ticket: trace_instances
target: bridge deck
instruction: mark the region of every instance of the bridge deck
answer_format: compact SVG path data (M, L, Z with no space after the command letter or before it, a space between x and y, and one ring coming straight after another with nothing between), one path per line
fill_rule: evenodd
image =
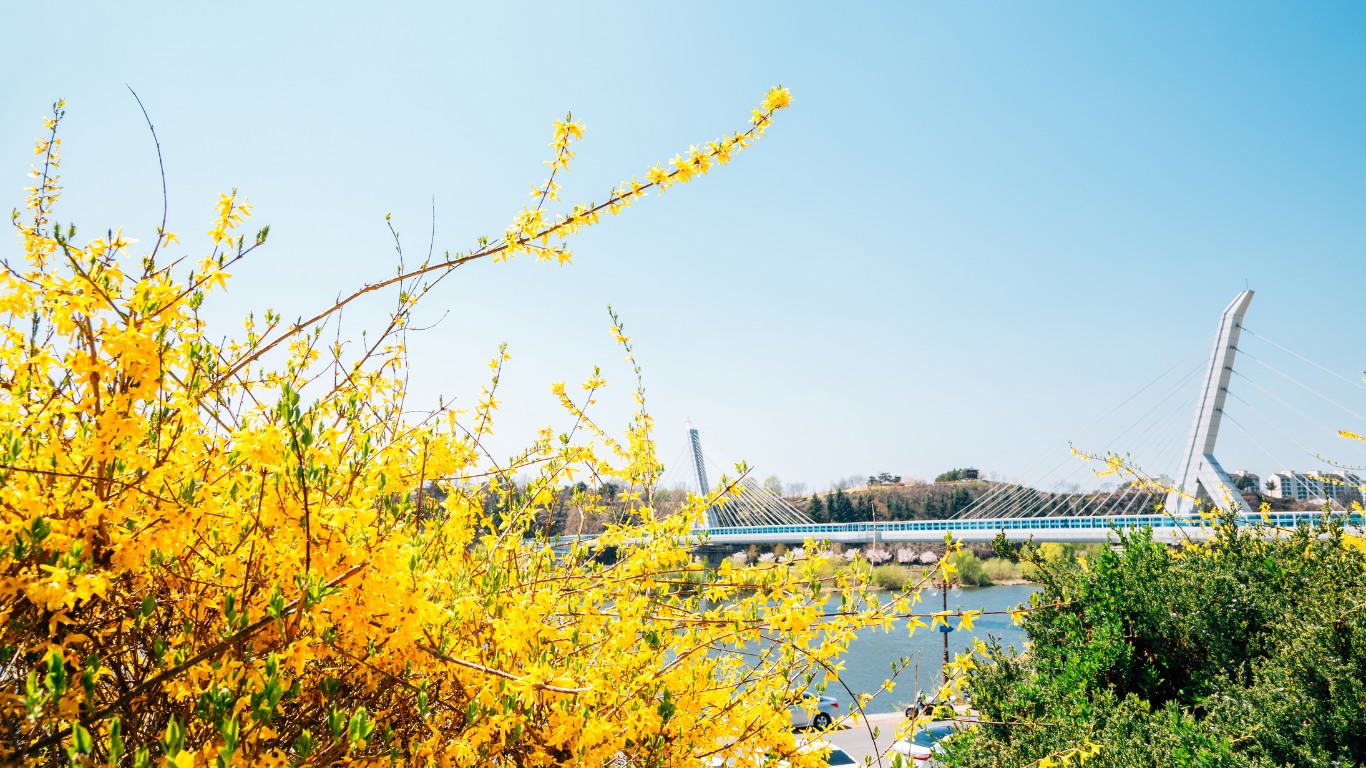
M800 543L808 539L845 543L902 542L926 542L942 540L947 532L964 541L990 541L1003 532L1009 540L1024 540L1031 537L1041 541L1106 541L1116 528L1152 527L1156 536L1166 540L1207 537L1210 531L1201 518L1150 514L1117 516L952 519L944 520L877 522L717 528L697 532L713 544ZM1323 517L1323 512L1275 512L1264 520L1260 514L1238 515L1239 525L1268 524L1281 527L1290 527ZM1359 529L1363 524L1362 514L1334 513L1334 517L1343 519L1348 526Z
M694 531L695 541L712 545L803 544L807 539L849 544L929 542L942 541L947 531L957 539L970 542L992 541L1000 532L1012 541L1097 542L1108 541L1117 529L1152 527L1156 538L1166 541L1207 538L1212 531L1201 518L1151 514L1118 516L953 519L945 520L776 525L699 529ZM1321 519L1324 512L1276 512L1263 519L1260 514L1239 514L1236 519L1239 525L1269 525L1286 528ZM1356 535L1362 535L1366 520L1362 514L1335 512L1331 516L1340 520ZM575 539L591 544L592 536L578 537L557 538L553 546L566 549Z

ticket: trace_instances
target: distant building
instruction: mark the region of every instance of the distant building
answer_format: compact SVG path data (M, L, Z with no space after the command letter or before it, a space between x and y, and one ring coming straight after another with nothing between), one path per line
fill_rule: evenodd
M1304 501L1321 501L1330 499L1345 504L1363 499L1363 480L1355 474L1339 470L1325 473L1306 473L1295 471L1284 471L1273 473L1268 482L1274 482L1274 487L1268 489L1272 497Z
M1231 480L1233 480L1236 486L1245 487L1255 491L1261 491L1261 479L1257 474L1244 470L1236 470L1228 473ZM1247 480L1240 484L1239 480Z

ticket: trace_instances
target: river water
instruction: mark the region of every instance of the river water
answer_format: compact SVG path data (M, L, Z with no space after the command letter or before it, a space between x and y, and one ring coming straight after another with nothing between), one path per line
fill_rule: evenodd
M860 631L843 658L844 668L840 675L840 682L828 683L826 694L838 699L842 709L849 706L849 696L846 687L856 694L876 692L891 673L890 665L903 658L911 659L910 665L897 676L894 691L881 693L867 705L866 712L871 713L902 711L913 698L918 687L932 692L941 683L944 633L918 628L913 637L908 637L907 620L898 620L889 632L875 627ZM956 588L950 590L948 600L949 609L1003 612L1026 601L1038 587L1031 585ZM990 635L999 638L1002 645L1021 649L1025 633L1003 613L978 617L971 633L958 630L948 633L950 655L959 653L971 645L974 637L985 640ZM926 590L916 609L927 613L941 610L943 596L936 590ZM837 609L838 597L832 597L829 609Z

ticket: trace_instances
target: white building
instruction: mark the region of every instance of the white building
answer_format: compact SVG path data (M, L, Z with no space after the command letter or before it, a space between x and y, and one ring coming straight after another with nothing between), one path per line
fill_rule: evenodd
M1231 480L1237 484L1240 479L1246 478L1251 481L1249 486L1252 491L1261 491L1261 481L1259 476L1252 472L1244 470L1236 470L1228 473Z
M1272 474L1268 480L1274 483L1274 487L1269 489L1270 496L1305 501L1322 501L1331 499L1345 505L1365 498L1362 479L1353 473L1337 470L1332 472L1314 473L1307 473L1295 471L1283 471Z

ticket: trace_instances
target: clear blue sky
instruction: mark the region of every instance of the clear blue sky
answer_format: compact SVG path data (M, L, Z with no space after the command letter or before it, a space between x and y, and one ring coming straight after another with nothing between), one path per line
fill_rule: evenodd
M740 127L769 86L790 86L795 102L765 139L721 172L643 203L580 238L573 267L480 264L454 276L432 296L423 319L445 321L414 340L416 398L472 400L499 341L511 345L499 449L508 454L543 423L563 424L547 388L553 380L579 381L599 362L616 384L603 413L608 424L624 424L629 373L610 341L605 304L615 305L637 341L665 459L677 456L688 417L713 445L785 480L819 487L841 477L879 472L926 476L963 464L1013 477L1083 432L1084 425L1193 350L1198 362L1221 310L1246 283L1258 291L1247 325L1352 379L1366 366L1362 304L1366 272L1366 6L1359 3L944 4L648 3L581 4L293 3L163 4L129 2L90 11L92 4L50 3L8 10L0 38L0 178L17 206L40 120L52 99L67 98L64 221L75 220L89 236L116 225L145 240L159 219L160 197L152 145L125 83L138 90L159 131L169 174L171 229L196 236L207 228L216 193L238 187L273 233L267 253L243 267L213 311L224 320L267 305L295 317L361 281L393 272L384 214L391 211L411 253L425 250L434 196L438 250L467 248L478 235L499 233L543 174L551 123L570 109L588 128L562 197L589 200L678 151ZM1220 447L1225 465L1265 472L1305 463L1298 440L1328 454L1341 447L1321 434L1276 434L1245 417L1260 446L1231 431ZM1333 427L1364 428L1340 408L1308 414ZM347 316L352 331L379 321L381 300ZM1345 387L1347 407L1366 413L1366 391Z

